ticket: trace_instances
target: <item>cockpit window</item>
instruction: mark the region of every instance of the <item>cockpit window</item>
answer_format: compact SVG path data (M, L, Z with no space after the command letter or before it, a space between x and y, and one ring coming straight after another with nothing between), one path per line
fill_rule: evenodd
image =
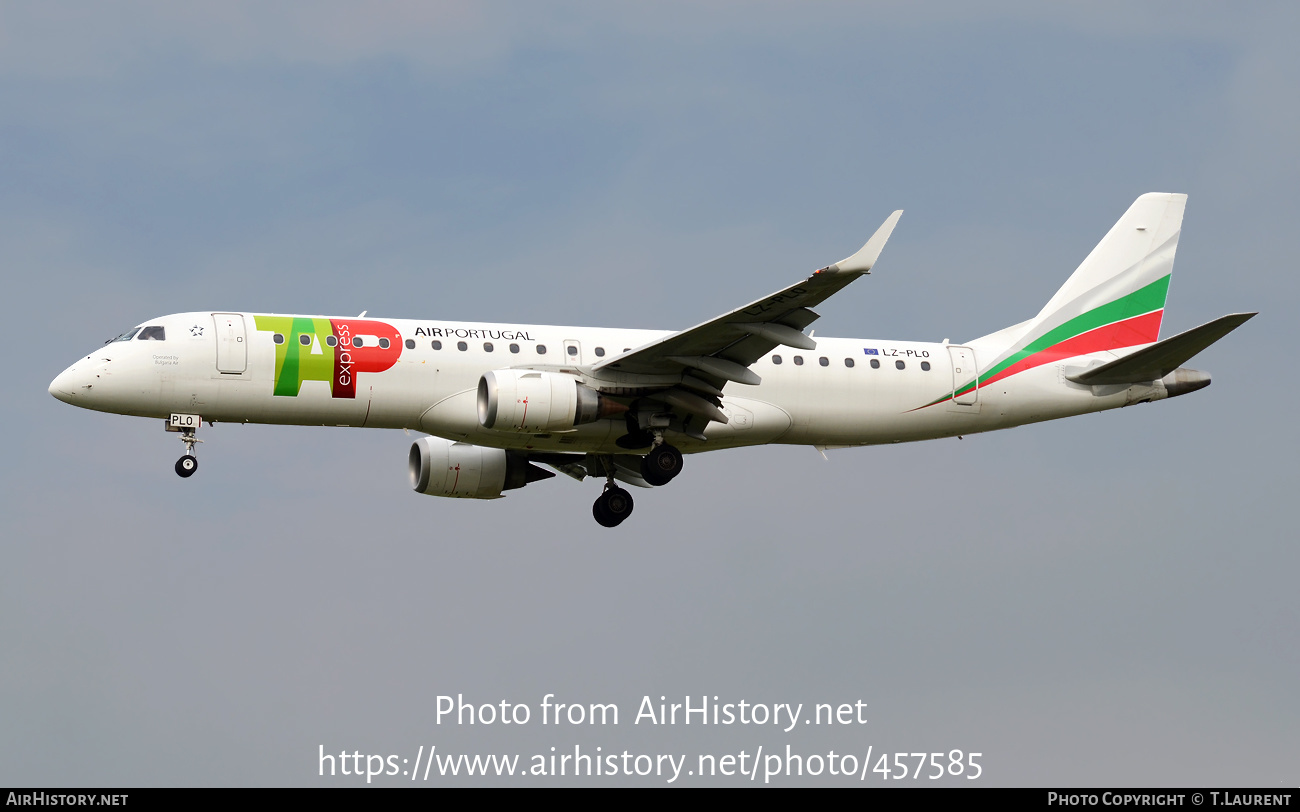
M161 341L165 340L165 331L163 326L146 326L140 332L138 336L138 340L154 340Z
M112 343L132 340L139 328L132 328L132 329L114 338L104 343Z

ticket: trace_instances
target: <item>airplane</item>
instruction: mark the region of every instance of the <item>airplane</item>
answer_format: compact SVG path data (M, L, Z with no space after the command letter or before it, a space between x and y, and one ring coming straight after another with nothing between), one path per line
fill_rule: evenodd
M68 367L48 387L55 399L88 409L164 420L186 445L175 472L185 478L197 471L197 431L203 422L346 426L413 430L426 434L412 443L407 461L412 489L421 494L489 500L561 472L580 481L589 477L605 481L592 515L603 527L616 527L633 512L633 498L619 483L645 488L665 486L682 472L684 454L773 443L810 445L820 450L961 436L1176 397L1208 386L1210 375L1181 365L1256 314L1233 313L1163 340L1159 336L1187 196L1152 192L1138 198L1035 317L962 344L818 337L804 331L819 317L813 308L873 269L902 212L894 211L859 251L778 292L679 332L401 319L348 318L211 311L183 313L145 321Z

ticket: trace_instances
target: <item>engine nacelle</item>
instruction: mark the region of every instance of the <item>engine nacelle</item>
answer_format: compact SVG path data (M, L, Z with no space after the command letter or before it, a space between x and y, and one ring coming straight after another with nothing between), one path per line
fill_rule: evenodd
M549 478L556 475L530 463L522 453L454 442L438 437L423 437L412 444L409 455L409 468L412 487L418 493L450 497L492 499L501 497L503 491L522 487L530 482Z
M525 433L538 433L566 430L626 411L627 407L583 385L574 377L559 373L517 369L489 371L480 378L477 396L479 424L488 429Z

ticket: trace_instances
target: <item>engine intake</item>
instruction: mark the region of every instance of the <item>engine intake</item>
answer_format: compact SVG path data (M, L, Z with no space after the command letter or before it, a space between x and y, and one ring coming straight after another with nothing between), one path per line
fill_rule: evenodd
M626 411L627 407L583 385L574 377L560 373L512 369L486 372L480 379L477 396L479 424L488 429L525 433L536 433L566 430Z
M530 463L525 455L518 452L483 447L430 436L421 438L412 444L409 454L409 470L412 488L418 493L449 497L492 499L502 497L503 491L520 488L531 482L554 477L554 473Z

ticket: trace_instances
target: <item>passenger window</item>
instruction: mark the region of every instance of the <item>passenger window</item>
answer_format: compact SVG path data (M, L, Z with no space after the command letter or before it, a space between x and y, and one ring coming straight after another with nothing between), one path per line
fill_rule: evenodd
M797 355L793 357L793 361L795 365L803 365L803 360L802 356Z
M484 352L493 352L494 348L493 343L489 342L484 342L483 346Z
M460 351L467 351L467 343L463 341L457 342L457 349Z
M900 370L905 369L905 363L901 360L897 360L895 363L896 368Z
M281 334L277 333L273 335L273 342L278 345L284 344L286 338Z
M577 346L571 345L566 347L566 351L569 356L576 356L578 352Z
M163 326L147 326L142 329L138 336L138 340L154 340L161 341L165 340L165 334Z
M603 347L596 347L594 351L597 357L604 357L605 351Z
M819 358L819 364L824 367L828 366L829 362L828 358L823 356Z
M545 345L539 344L536 349L537 349L537 354L541 355L545 355L547 350Z
M846 367L851 368L855 367L855 362L853 358L847 356L844 360Z
M416 343L413 339L406 339L404 343L406 348L411 350L415 349Z
M516 343L510 343L509 348L510 352L515 354L519 353L520 349L519 345Z
M381 349L390 349L391 343L389 339L385 337L379 339L378 344Z
M929 371L931 368L930 362L924 361L921 364L921 369L924 371Z
M779 365L784 361L780 355L773 355L772 358L772 363L775 365Z
M305 346L309 346L312 342L312 338L307 334L300 334L299 339L301 345Z
M878 359L870 359L870 364L871 368L876 369L880 369L880 363Z
M327 346L331 347L335 347L338 342L337 337L331 335L327 336L325 342Z
M442 342L439 340L433 340L431 343L431 348L434 350L440 350L442 347Z
M355 348L362 348L364 345L364 340L360 337L353 337L352 342L352 346Z

